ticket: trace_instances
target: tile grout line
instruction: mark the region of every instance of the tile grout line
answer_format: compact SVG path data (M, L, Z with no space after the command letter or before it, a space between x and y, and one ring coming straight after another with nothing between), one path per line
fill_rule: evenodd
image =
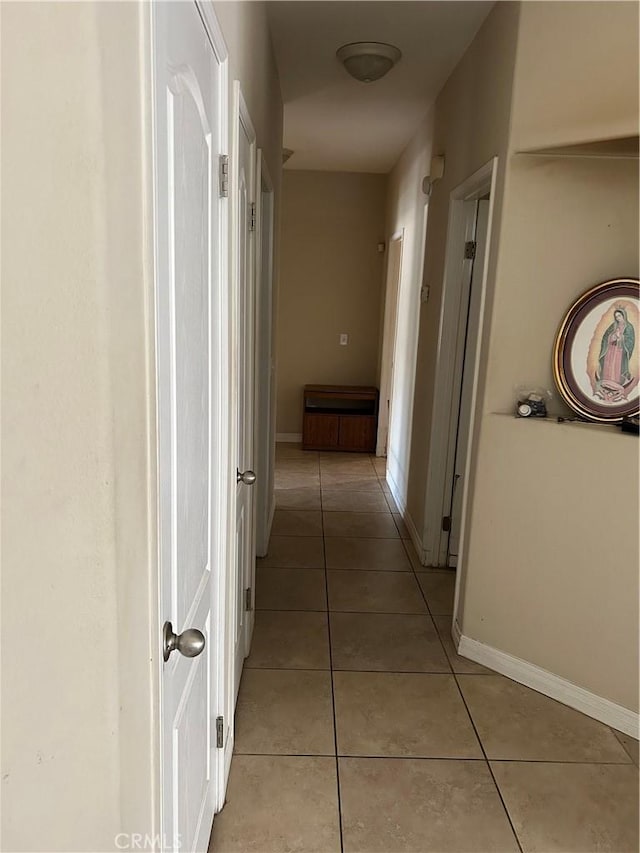
M446 652L443 641L438 630L426 596L417 576L417 572L408 550L408 546L403 539L403 543L414 574L415 580L418 585L429 615L441 645L444 654L449 664L452 676L474 732L482 753L484 761L492 780L519 849L520 853L523 853L523 848L509 812L489 761L485 748L462 691L456 672L455 672Z
M375 755L354 754L340 754L338 758L356 758L376 760L415 761L442 761L482 763L486 764L490 761L503 764L521 764L565 766L602 767L634 767L633 763L625 762L596 762L574 761L556 761L525 759L493 759L489 760L483 757L433 756L422 756L401 754ZM236 752L233 754L252 757L303 757L335 758L334 753L314 753L252 752Z
M249 669L266 671L285 672L298 672L303 671L326 672L332 671L337 672L369 674L414 675L425 675L448 676L452 675L451 670L400 670L380 669L376 670L370 669L349 669L320 667L298 666L248 666ZM288 613L321 613L325 611L288 611L277 610L263 612ZM487 677L496 673L460 673L464 675L470 675L482 677ZM422 619L426 618L426 614L390 614L404 616L416 616ZM370 614L374 615L389 615L387 614ZM369 614L353 614L357 615L371 615ZM603 762L607 763L621 763L619 762Z
M413 557L412 542L403 539L399 526L400 518L396 518L398 510L392 497L383 488L382 490L388 509L378 514L390 513L396 527L410 566L405 574L411 571L420 591L420 596L424 602L426 609L426 613L415 614L429 617L442 649L448 668L445 672L401 671L396 674L439 675L449 675L453 676L457 690L480 748L481 757L463 758L451 756L444 757L424 755L425 756L389 755L340 754L338 749L336 701L334 673L341 672L355 673L360 672L368 674L390 673L390 670L370 670L348 669L342 670L334 668L331 634L331 622L333 613L378 615L388 615L384 612L370 611L338 611L330 609L329 596L329 583L327 561L326 539L331 537L326 535L325 526L323 499L323 486L322 467L319 463L319 479L320 485L319 492L322 547L324 568L318 570L324 570L326 609L318 611L308 611L292 608L289 612L325 612L327 623L329 663L334 732L334 754L307 754L311 755L323 755L328 758L335 758L336 766L337 801L339 823L340 848L343 853L345 841L343 824L342 793L346 794L348 789L347 780L343 780L345 785L345 791L341 793L340 762L344 759L371 759L381 761L392 759L428 761L446 761L484 763L493 782L497 794L517 845L517 849L522 853L524 849L499 785L491 763L496 764L496 770L500 764L547 765L601 766L622 767L638 765L614 730L612 732L624 750L627 761L550 761L541 759L496 758L489 760L488 755L461 686L466 675L496 675L492 671L468 673L455 671L455 658L449 656L443 639L446 635L435 622L439 615L432 613L426 593L419 580L423 572L428 573L435 570L420 565ZM383 540L396 539L396 537L341 537L334 538L345 538ZM284 669L296 671L297 667L266 667L265 669L279 670ZM247 755L286 755L289 753L247 753ZM358 510L349 509L337 511L358 514ZM438 573L455 574L446 569L440 569ZM378 477L379 486L383 484L383 475ZM400 613L396 615L410 616L414 614L408 613ZM449 622L452 618L450 614L444 614ZM345 494L351 493L358 490L344 490ZM389 573L389 570L381 569L380 571ZM369 456L370 461L373 466L373 458ZM373 513L373 511L359 510L365 512ZM363 569L362 571L371 571L371 569ZM441 628L446 628L444 623ZM322 673L327 669L321 669ZM322 456L318 455L319 461ZM367 494L371 493L366 489Z
M524 853L522 845L503 796L489 760L483 743L478 731L474 720L463 693L456 673L454 671L453 675L459 694L466 710L483 755L489 772L508 821L519 849L520 853Z
M453 674L453 667L447 653L441 636L435 621L434 615L431 611L427 597L419 581L417 571L411 558L409 551L409 547L412 543L407 544L405 540L401 540L416 583L427 610L427 614L431 621L434 630L440 643L444 657L448 664L449 668L449 674Z
M325 586L325 591L327 608L326 613L328 650L329 658L329 669L331 692L335 757L336 781L340 851L344 853L343 829L341 795L340 777L337 736L337 721L333 669L333 662L331 636L331 625L329 599L329 589L324 530L324 521L322 491L322 478L321 465L320 470L320 515L324 564Z
M272 608L258 607L255 611L268 612L321 612L319 613L331 612L345 614L380 615L405 616L431 616L423 611L398 612L392 611L377 611L337 610L329 611L325 609L320 610L316 609L308 609L304 610L298 607L292 608ZM464 674L486 674L484 673L461 673ZM308 570L311 571L319 571L317 570Z

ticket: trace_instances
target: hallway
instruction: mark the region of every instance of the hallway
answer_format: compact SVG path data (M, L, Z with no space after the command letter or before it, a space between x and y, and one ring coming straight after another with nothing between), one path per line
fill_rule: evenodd
M276 446L276 511L268 557L258 561L256 623L251 656L246 661L237 707L235 752L225 808L215 819L211 850L217 853L299 853L425 851L635 851L638 846L638 743L579 713L457 655L450 637L454 573L421 568L384 479L384 461L363 455L305 452L294 445Z

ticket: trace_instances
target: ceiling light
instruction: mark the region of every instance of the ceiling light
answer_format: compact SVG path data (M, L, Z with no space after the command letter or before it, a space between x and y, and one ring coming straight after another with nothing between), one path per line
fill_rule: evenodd
M356 79L363 82L371 82L381 78L390 71L402 55L398 48L389 44L373 42L358 42L345 45L339 48L336 55L343 63L348 73Z

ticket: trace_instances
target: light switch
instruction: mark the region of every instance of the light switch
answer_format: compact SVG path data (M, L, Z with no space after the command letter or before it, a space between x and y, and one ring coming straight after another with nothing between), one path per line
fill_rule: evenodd
M344 333L340 333L340 346L344 346L348 345L348 334Z

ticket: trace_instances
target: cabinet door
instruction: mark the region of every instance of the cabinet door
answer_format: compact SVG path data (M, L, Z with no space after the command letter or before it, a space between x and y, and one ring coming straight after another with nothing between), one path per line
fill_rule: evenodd
M307 449L334 449L338 446L339 426L339 415L315 414L305 414L303 424L303 447Z
M373 416L349 416L345 415L340 417L340 422L338 443L338 447L343 450L364 451L372 452L375 450L376 428L376 418Z

